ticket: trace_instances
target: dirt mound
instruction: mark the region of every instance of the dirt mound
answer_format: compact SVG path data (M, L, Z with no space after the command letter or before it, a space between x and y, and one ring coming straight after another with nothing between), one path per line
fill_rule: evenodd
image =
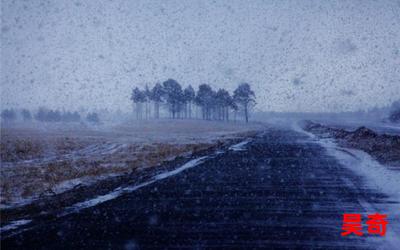
M335 128L311 122L307 122L304 127L306 130L315 134L321 138L326 138L328 135L336 139L340 146L355 148L362 150L368 153L381 163L386 164L396 169L400 169L400 136L396 135L383 134L379 134L372 130L362 126L353 131L349 131L342 129Z
M333 135L337 138L344 138L348 136L350 133L351 135L351 133L343 129L339 129L333 130L332 128L332 131Z
M352 138L355 139L363 139L374 138L378 136L378 134L372 130L367 128L363 126L361 127L360 127L352 133Z

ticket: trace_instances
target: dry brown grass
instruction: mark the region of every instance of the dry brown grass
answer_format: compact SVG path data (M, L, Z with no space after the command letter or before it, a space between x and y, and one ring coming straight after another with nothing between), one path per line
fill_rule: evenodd
M0 156L3 161L15 161L20 159L25 160L33 158L42 156L44 151L41 143L37 141L19 139L13 140L7 139L3 139L5 140L1 140L1 145Z
M44 164L35 163L35 165L19 164L4 167L1 172L1 204L11 204L15 202L19 199L27 199L40 197L42 195L56 193L59 185L66 181L82 178L93 177L95 178L109 175L124 174L138 168L144 168L158 165L164 161L186 153L198 151L213 146L213 144L202 143L202 144L173 145L163 144L156 144L143 146L133 145L127 150L120 152L116 155L109 155L98 159L84 158L80 158L76 160L68 160L56 161Z
M91 137L82 137L77 134L72 136L68 135L49 133L45 131L30 129L24 130L20 128L16 129L12 128L1 128L0 154L1 162L13 162L36 159L49 156L69 153L73 151L82 149L94 143L98 143L105 140L101 138Z
M64 184L78 179L83 185L108 176L128 173L135 169L151 167L178 156L206 149L220 143L225 139L234 137L238 134L255 128L254 126L246 127L241 125L227 124L218 124L206 128L202 121L179 122L172 125L168 120L158 122L146 122L142 124L127 124L98 131L82 129L64 131L59 129L47 130L1 128L1 155L2 163L0 179L1 205L13 205L43 196L63 191L76 185L77 181L67 185Z

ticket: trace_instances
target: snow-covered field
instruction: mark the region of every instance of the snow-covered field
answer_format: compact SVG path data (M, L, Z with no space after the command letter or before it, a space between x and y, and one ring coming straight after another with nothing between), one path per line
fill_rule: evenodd
M260 129L264 126L257 123L250 124L214 122L198 120L152 120L154 121L131 122L122 124L97 127L89 127L77 124L72 126L35 124L25 125L18 124L12 127L2 127L1 132L1 204L2 208L13 207L27 204L40 197L60 193L82 185L89 185L99 180L128 173L136 169L156 166L164 161L171 160L178 156L186 155L218 145Z

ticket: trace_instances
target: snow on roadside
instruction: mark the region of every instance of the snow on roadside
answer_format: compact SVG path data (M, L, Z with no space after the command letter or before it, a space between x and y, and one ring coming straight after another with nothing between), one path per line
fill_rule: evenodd
M343 165L358 173L360 173L368 179L368 183L374 185L375 188L394 197L400 201L400 171L393 170L384 166L375 160L367 153L358 149L346 148L341 147L336 144L333 139L320 139L313 134L304 130L296 124L293 128L298 132L308 135L312 139L317 143L324 147L329 155L334 157Z
M374 183L375 187L376 188L384 193L389 194L393 197L400 201L400 171L395 171L388 168L384 166L375 160L367 153L363 151L356 149L348 148L344 148L338 147L332 140L324 139L326 140L321 140L321 144L327 149L328 153L338 159L340 163L365 176L369 179L369 183Z
M114 173L108 173L110 174L99 175L101 176L89 177L84 177L67 180L55 185L51 190L52 192L47 195L56 194L60 194L67 191L74 189L75 187L82 186L89 186L101 180L122 175L122 173L118 174ZM0 209L8 209L12 208L19 207L30 204L31 203L37 199L41 197L39 196L34 196L27 198L23 198L21 197L17 199L11 204L0 204Z
M3 232L15 229L19 227L27 224L31 222L33 220L27 220L23 219L21 220L13 221L8 224L4 226L0 227L0 233L4 233Z
M156 166L165 161L171 161L177 157L184 156L233 140L237 140L264 128L264 124L258 123L247 124L241 123L224 123L194 120L183 121L158 120L154 121L121 123L100 129L52 127L43 131L40 127L31 128L29 124L17 128L9 127L2 131L2 139L6 138L7 147L2 147L2 153L11 159L7 162L2 162L1 170L2 170L0 191L2 195L0 201L0 209L12 209L29 204L41 198L50 196L70 190L75 187L93 183L99 180L116 175L121 175L136 169ZM15 149L19 147L27 148L22 155L17 154ZM33 150L28 145L39 145L34 147L42 150Z
M123 194L130 193L139 189L145 186L149 185L158 181L180 173L185 170L199 165L205 161L210 156L204 156L192 160L177 168L173 170L158 174L148 181L142 183L134 186L130 186L123 188L118 188L110 193L104 195L98 196L92 199L85 201L77 203L65 209L65 211L59 216L63 216L73 212L77 212L83 209L95 206L110 200L117 198Z
M235 151L245 151L245 148L244 147L250 142L252 141L249 139L247 140L246 140L237 144L230 146L229 149Z
M87 208L95 206L103 203L117 198L124 194L131 193L143 187L147 186L156 182L178 174L190 168L192 168L201 164L207 159L212 156L204 156L189 161L181 166L173 170L158 174L149 180L139 184L122 188L121 187L117 188L113 191L107 194L98 196L92 199L77 203L69 207L65 208L63 212L58 215L60 217L73 213L75 213ZM16 229L32 222L33 221L24 219L20 220L13 221L6 225L0 228L0 232L3 232Z
M333 138L321 139L311 133L303 130L297 123L293 125L293 129L298 132L305 134L310 137L311 140L325 148L327 150L327 154L338 160L341 164L354 172L363 176L367 180L366 182L370 187L380 191L383 193L388 195L393 203L386 203L382 205L374 204L376 206L387 214L390 222L388 228L390 228L385 236L386 242L389 244L388 249L393 249L400 245L400 238L397 236L400 235L400 228L397 226L400 225L400 172L386 167L375 160L367 153L361 150L341 147L336 144ZM365 208L370 211L375 210L367 204L365 204L361 201L361 205L366 206Z

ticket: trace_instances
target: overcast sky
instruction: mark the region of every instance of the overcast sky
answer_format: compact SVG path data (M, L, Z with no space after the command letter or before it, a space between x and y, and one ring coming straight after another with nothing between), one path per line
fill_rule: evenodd
M221 1L148 1L92 1L64 0L44 1L2 0L1 37L1 107L27 107L32 108L43 105L55 108L77 109L81 106L127 110L131 108L129 97L132 88L173 78L185 86L190 84L196 87L202 83L210 83L214 88L223 87L231 91L242 81L250 82L257 95L257 109L268 111L331 111L354 110L387 105L400 98L400 0L310 1L306 0L290 1Z

